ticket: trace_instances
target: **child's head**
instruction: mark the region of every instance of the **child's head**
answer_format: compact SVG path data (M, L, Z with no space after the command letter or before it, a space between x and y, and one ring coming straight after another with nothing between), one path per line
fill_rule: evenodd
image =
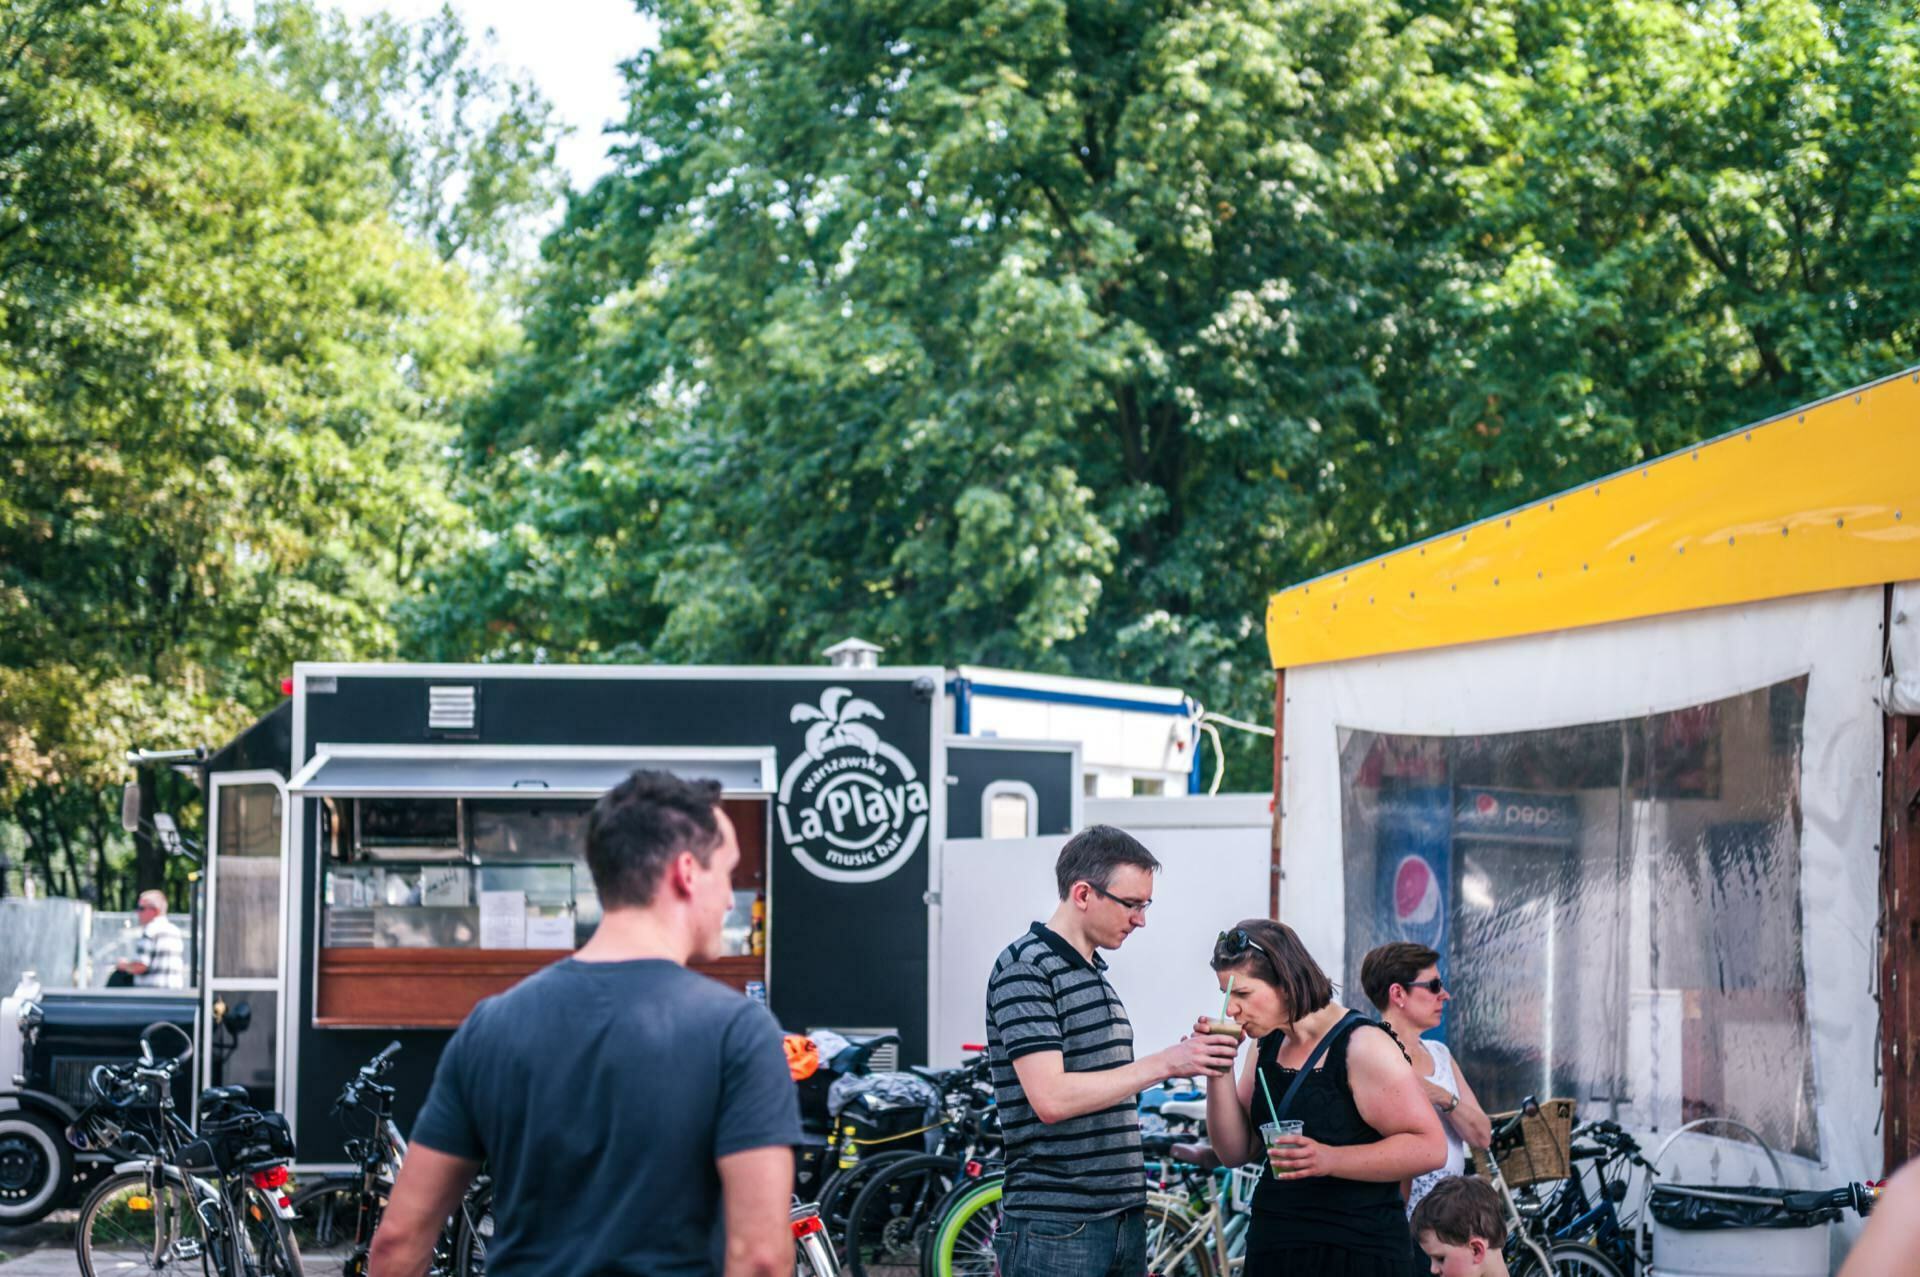
M1475 1277L1489 1270L1489 1256L1497 1261L1507 1234L1498 1196L1488 1185L1476 1179L1458 1176L1440 1181L1417 1203L1410 1222L1417 1244L1430 1261L1430 1272L1441 1277ZM1503 1265L1494 1263L1493 1271L1504 1271Z

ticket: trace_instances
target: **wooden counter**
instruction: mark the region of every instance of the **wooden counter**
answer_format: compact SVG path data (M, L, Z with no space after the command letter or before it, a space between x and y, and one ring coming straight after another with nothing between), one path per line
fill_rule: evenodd
M489 950L433 948L321 948L319 958L315 1022L319 1027L456 1028L481 999L502 992L541 968L571 955L571 950ZM693 969L742 990L748 981L765 979L766 959L739 955L691 965Z

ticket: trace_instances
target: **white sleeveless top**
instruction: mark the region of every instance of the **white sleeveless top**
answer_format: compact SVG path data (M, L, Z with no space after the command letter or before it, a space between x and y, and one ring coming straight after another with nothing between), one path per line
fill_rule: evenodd
M1447 1159L1443 1167L1413 1178L1406 1206L1409 1216L1417 1203L1433 1186L1443 1179L1463 1174L1466 1166L1466 1145L1444 1113L1440 1115L1447 1144ZM1460 1086L1453 1059L1447 1047L1440 1041L1423 1039L1420 1044L1429 1052L1433 1066L1433 1074L1427 1079L1459 1099Z

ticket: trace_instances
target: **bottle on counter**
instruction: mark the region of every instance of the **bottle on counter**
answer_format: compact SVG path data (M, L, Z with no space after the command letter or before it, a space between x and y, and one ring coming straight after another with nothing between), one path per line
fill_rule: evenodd
M749 954L755 957L764 957L766 949L766 902L764 893L757 893L751 907L751 924L749 938Z

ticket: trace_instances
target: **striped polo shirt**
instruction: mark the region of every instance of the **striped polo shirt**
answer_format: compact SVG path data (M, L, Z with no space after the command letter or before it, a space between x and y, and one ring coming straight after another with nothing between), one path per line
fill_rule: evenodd
M1125 1010L1105 976L1106 962L1096 954L1091 964L1064 938L1038 922L999 955L989 980L987 998L989 1056L1004 1137L1007 1168L1003 1204L1005 1214L1029 1218L1082 1219L1109 1216L1145 1203L1145 1179L1137 1101L1133 1096L1102 1110L1047 1125L1038 1119L1022 1088L1011 1061L1029 1053L1059 1051L1068 1072L1096 1072L1133 1062L1133 1032Z

